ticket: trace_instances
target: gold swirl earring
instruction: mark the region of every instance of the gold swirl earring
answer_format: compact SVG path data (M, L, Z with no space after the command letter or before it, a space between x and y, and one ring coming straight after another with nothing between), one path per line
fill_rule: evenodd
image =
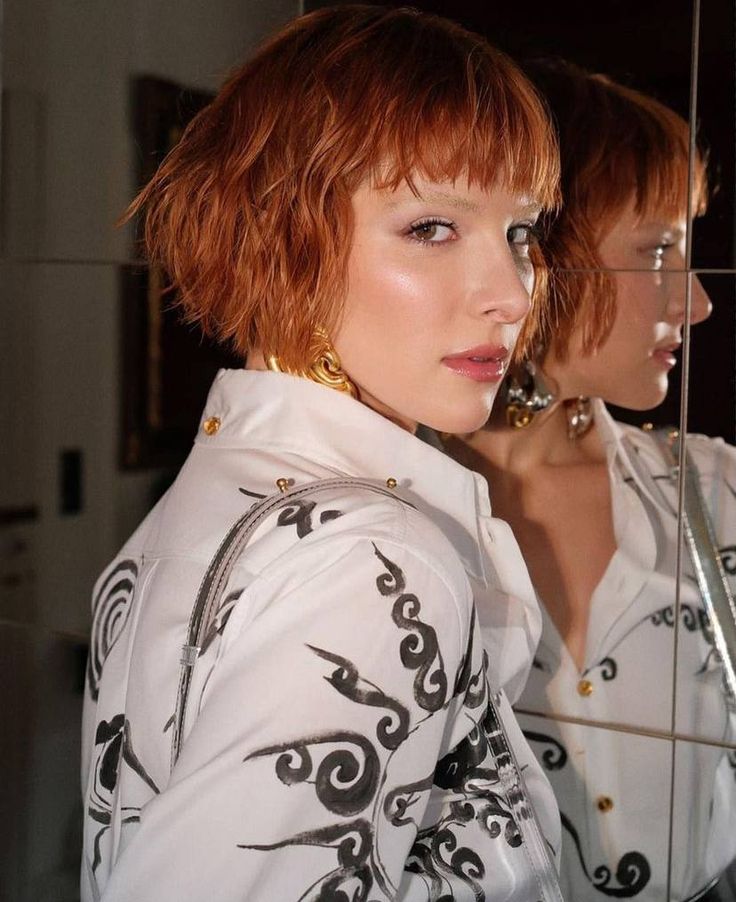
M310 350L311 361L306 369L294 370L284 367L278 355L271 355L266 358L266 363L269 370L302 377L323 385L348 394L355 399L359 399L359 393L357 387L343 370L338 353L332 345L326 330L322 327L318 327L315 331Z

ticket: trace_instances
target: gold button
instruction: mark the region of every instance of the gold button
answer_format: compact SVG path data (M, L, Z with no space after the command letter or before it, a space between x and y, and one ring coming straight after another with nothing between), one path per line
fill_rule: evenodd
M594 687L591 681L584 679L578 682L577 686L577 690L580 695L584 697L588 697L593 693Z
M219 429L221 424L221 420L215 416L211 416L206 419L203 424L203 429L206 434L210 436L216 434Z
M597 798L596 803L597 807L600 812L605 813L610 812L614 806L614 802L609 796L603 795Z
M390 477L386 479L386 484L388 488L393 489L397 487L397 481L394 477Z
M291 481L289 478L281 477L276 480L276 485L280 492L285 493L288 489L290 485Z

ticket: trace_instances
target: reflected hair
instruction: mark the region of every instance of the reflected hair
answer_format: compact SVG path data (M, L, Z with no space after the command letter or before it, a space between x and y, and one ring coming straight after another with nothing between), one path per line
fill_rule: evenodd
M687 121L653 97L561 60L537 60L524 68L548 104L558 135L562 164L562 205L557 215L545 216L543 252L549 275L547 315L539 344L544 352L552 347L560 360L567 359L571 334L580 328L583 354L592 354L604 343L612 327L617 308L614 276L604 271L597 247L633 199L635 212L641 219L655 217L670 221L704 212L707 199L706 162L698 152L690 174L690 135Z
M190 122L181 139L131 205L126 215L144 214L144 242L149 261L164 270L187 319L245 356L254 347L279 356L288 369L304 367L316 327L338 326L346 289L346 269L352 234L352 194L365 179L389 191L419 175L438 182L463 177L487 190L499 185L551 209L558 201L559 160L554 132L536 91L510 60L478 36L449 21L413 10L350 5L320 11L298 18L281 30L228 79L215 99ZM536 277L532 309L520 339L522 346L535 334L544 311L545 273L539 249L533 249Z

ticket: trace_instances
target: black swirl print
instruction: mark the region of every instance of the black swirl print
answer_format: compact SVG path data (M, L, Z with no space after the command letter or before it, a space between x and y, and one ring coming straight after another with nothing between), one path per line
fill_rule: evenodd
M93 873L98 867L101 860L100 845L102 838L112 822L112 806L113 798L119 779L121 766L127 765L148 787L155 794L159 793L158 787L148 773L134 750L130 724L121 712L107 721L102 719L97 726L95 736L95 748L96 754L92 774L92 782L87 803L89 816L97 823L101 825L94 839L92 867ZM125 809L123 823L135 822L139 819L139 811L132 809Z
M374 746L369 739L355 732L346 731L305 738L262 749L244 758L245 762L267 756L276 756L275 769L276 776L285 785L290 786L306 782L312 783L317 797L322 806L332 813L345 817L353 816L365 810L374 799L380 775L380 762Z
M392 610L393 623L410 634L402 640L400 647L401 661L405 668L417 671L414 683L414 696L420 707L430 712L435 712L443 707L447 699L448 685L436 632L433 628L420 619L421 605L416 595L404 591L406 584L404 575L400 568L383 555L374 544L374 553L386 568L386 572L381 574L376 581L377 588L383 596L396 598Z
M299 539L309 535L313 530L313 512L317 506L317 502L298 499L291 499L280 511L277 520L278 527L295 526ZM328 509L321 512L319 519L320 524L324 524L341 516L341 511Z
M335 664L337 668L326 679L338 692L356 703L386 709L391 713L380 719L377 725L377 738L384 748L394 750L406 739L409 730L410 718L408 710L397 700L386 695L379 687L362 679L355 665L346 659L312 646L308 646L320 657Z
M560 814L563 828L572 838L582 870L592 889L604 896L616 898L632 898L639 894L649 883L651 876L651 867L646 857L638 851L629 851L622 856L615 868L615 873L608 865L599 865L591 871L586 863L579 834L567 816L562 811Z
M282 785L310 787L323 812L341 820L266 843L238 843L238 848L265 851L292 846L317 846L335 850L334 866L306 889L298 899L337 902L369 902L379 890L382 897L395 898L399 890L391 882L376 841L385 825L413 827L417 835L405 868L422 874L432 900L453 899L461 890L480 902L486 898L482 883L487 871L477 852L462 843L471 823L489 840L517 849L523 840L508 802L501 791L499 768L507 763L493 737L500 727L490 706L485 671L474 664L472 640L453 679L454 695L448 693L448 680L435 629L421 619L422 604L416 595L408 591L405 572L373 545L374 554L383 568L374 582L380 599L390 600L387 614L400 633L409 633L397 643L401 666L412 674L413 697L422 714L417 720L400 701L363 675L356 663L334 651L307 644L309 651L325 663L324 678L336 693L353 703L375 711L372 731L343 731L301 737L254 751L244 758L244 763L273 758L273 775ZM407 784L390 787L385 778L394 756L418 727L432 718L453 698L461 698L467 711L486 708L482 720L460 744L437 764L435 771ZM429 796L439 786L458 798L444 807L440 819L429 827L421 826Z
M93 600L91 641L87 669L87 684L92 699L97 701L100 676L106 659L125 627L131 610L131 604L138 575L138 564L130 559L119 561L107 575L97 591Z
M568 759L568 753L564 746L556 739L548 735L534 731L524 730L524 735L531 744L546 770L551 771L561 770L567 763ZM547 747L540 753L535 747L540 744Z
M560 815L563 829L568 833L573 843L580 866L585 878L590 884L591 890L604 896L616 898L632 898L640 893L648 884L651 878L651 867L647 859L641 852L633 850L625 853L618 862L614 870L604 864L593 867L586 859L579 832L566 814L561 811ZM567 750L563 744L553 737L539 732L525 730L524 734L531 744L546 771L560 771L567 765L569 758ZM536 746L543 746L541 753Z

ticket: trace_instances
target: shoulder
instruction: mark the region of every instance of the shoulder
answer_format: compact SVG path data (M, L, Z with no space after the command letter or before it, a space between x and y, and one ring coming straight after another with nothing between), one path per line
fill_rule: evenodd
M699 434L689 434L687 440L687 448L696 466L701 473L716 476L720 474L732 478L736 475L736 448L719 437L711 437Z
M347 484L334 487L318 487L296 499L287 499L266 517L256 533L247 555L248 566L264 574L279 568L297 572L306 577L316 568L323 569L348 556L360 557L360 549L368 549L373 562L388 556L396 563L422 576L422 582L433 581L464 602L471 594L467 574L454 546L432 519L401 495L400 490L388 492L361 484Z
M171 581L195 587L218 562L232 557L231 574L239 583L269 586L269 594L289 593L318 580L322 586L333 574L344 588L346 576L357 586L391 571L387 562L404 575L399 581L438 601L451 599L465 622L472 606L472 595L466 571L452 543L429 517L404 498L399 491L380 491L344 478L337 486L306 483L298 497L272 495L267 506L261 500L231 493L227 500L237 499L237 504L215 504L213 511L200 504L183 505L176 485L165 495L99 578L94 591L95 608L124 578L126 591L132 594L142 575L158 562L154 583L158 593Z

